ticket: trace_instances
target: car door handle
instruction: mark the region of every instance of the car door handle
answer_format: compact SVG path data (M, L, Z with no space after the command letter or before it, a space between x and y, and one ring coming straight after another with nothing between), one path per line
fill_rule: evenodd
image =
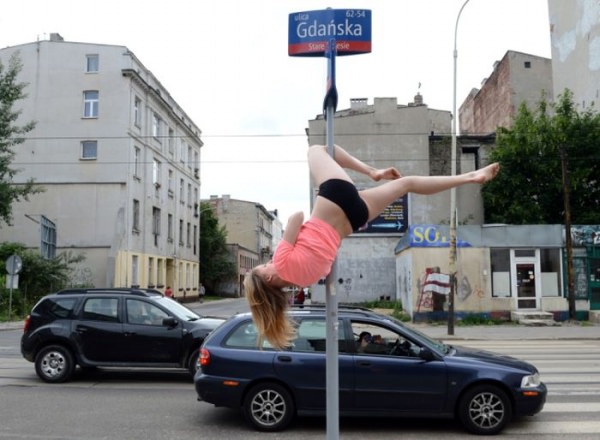
M358 366L363 367L367 367L372 365L371 362L367 361L359 361L357 362Z
M89 330L85 327L79 326L77 328L76 326L76 331L81 334L86 332Z
M129 336L135 336L136 334L136 332L124 332L124 336L128 337Z
M278 360L282 362L291 362L292 360L291 356L287 355L280 355L282 356L278 356Z

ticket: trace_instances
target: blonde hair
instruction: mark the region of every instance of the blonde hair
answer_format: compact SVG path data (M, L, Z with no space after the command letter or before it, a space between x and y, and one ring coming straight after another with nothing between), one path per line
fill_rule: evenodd
M291 345L291 341L295 338L296 334L295 329L286 313L289 307L288 299L282 289L271 286L262 279L259 275L252 271L246 275L244 282L245 294L247 298L254 322L260 336L258 342L260 346L265 338L276 349L282 349Z

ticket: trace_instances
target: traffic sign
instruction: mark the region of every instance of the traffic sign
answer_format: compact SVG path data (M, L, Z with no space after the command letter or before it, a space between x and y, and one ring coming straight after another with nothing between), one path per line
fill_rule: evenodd
M21 271L22 267L22 262L21 258L17 255L13 253L6 261L5 266L7 271L9 275L15 275L19 273Z
M337 55L353 55L371 52L371 11L362 9L327 9L301 12L289 14L288 51L289 56L325 56L331 41L335 41Z

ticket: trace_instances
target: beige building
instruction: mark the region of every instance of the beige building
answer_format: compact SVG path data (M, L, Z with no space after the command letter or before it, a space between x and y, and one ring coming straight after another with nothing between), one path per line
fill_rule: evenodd
M541 57L508 50L501 61L495 63L491 75L483 81L480 89L473 89L460 107L459 112L460 134L477 135L486 135L495 133L498 127L511 127L513 119L523 102L531 109L535 108L544 93L549 103L553 100L553 89L552 60Z
M199 279L199 208L201 131L158 80L126 46L66 42L59 34L51 34L50 39L1 49L0 58L6 65L10 56L18 53L23 65L18 81L27 83L27 98L19 103L22 109L19 125L32 120L38 123L24 143L17 147L14 162L22 170L15 176L15 184L33 177L46 191L13 205L14 225L0 229L0 240L21 242L32 248L40 248L40 219L43 215L56 225L56 250L83 253L87 258L73 283L103 287L136 286L163 289L170 284L176 296L197 294Z
M561 0L548 0L551 37L552 63L554 82L554 94L557 98L567 88L573 92L575 103L579 105L579 109L588 109L593 103L598 111L600 91L600 6L596 0L583 0L572 2Z
M228 295L243 296L243 280L246 274L252 267L270 260L275 249L282 237L282 223L278 216L277 210L269 211L260 203L242 200L232 199L228 194L221 197L215 195L201 202L210 204L214 216L218 218L219 224L225 227L227 232L227 243L232 261L236 264L237 276L235 280L224 280L219 286L219 292Z
M404 105L398 104L397 98L375 98L373 104L369 104L366 99L352 99L349 108L336 112L334 121L335 141L361 160L376 167L396 166L404 175L450 174L450 150L451 112L431 109L424 103L422 95L416 95L414 102ZM450 191L435 195L425 196L410 194L390 206L380 217L369 223L364 232L354 233L343 241L337 257L339 302L356 302L396 296L397 288L395 246L411 224L433 224L448 223L450 214ZM484 221L482 205L478 186L465 186L457 190L457 207L460 219L468 219L469 223L480 224ZM469 140L469 147L465 149L460 141L458 158L460 173L479 168L481 159L479 153L481 140ZM325 144L326 122L321 114L309 122L308 135L310 144ZM377 185L365 176L349 171L359 189ZM324 301L325 289L323 283L312 288L313 300Z

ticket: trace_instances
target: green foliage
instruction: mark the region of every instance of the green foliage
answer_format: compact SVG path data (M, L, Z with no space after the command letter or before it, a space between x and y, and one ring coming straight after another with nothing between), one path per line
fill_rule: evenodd
M17 77L22 67L20 60L16 54L11 57L7 68L0 62L0 223L3 221L9 225L12 220L12 203L22 199L28 200L28 195L43 191L43 188L35 185L32 179L22 184L17 185L13 184L13 178L18 171L10 166L15 154L12 148L24 142L23 135L32 130L35 125L33 121L21 126L14 125L21 112L12 110L15 103L27 96L23 93L27 84L17 82Z
M22 269L19 275L18 289L13 289L12 315L22 317L28 313L32 305L46 294L71 286L71 279L76 266L86 258L82 255L75 255L70 252L63 253L51 259L44 258L36 251L26 249L24 245L17 243L1 243L0 248L0 262L4 263L14 253L22 259ZM0 307L0 315L7 314L9 299L9 290L5 288L5 280L0 289L1 298Z
M208 203L202 203L200 207L200 270L201 282L206 286L208 290L214 290L217 284L221 281L227 280L236 277L237 272L236 265L232 261L226 243L227 234L225 226L220 226L217 217L215 217Z
M533 112L522 104L510 130L500 127L497 133L497 145L490 155L490 162L501 162L501 171L497 177L482 188L482 196L484 201L486 222L491 223L524 224L562 224L564 220L562 161L564 157L570 186L570 198L571 220L573 224L600 224L600 181L597 177L600 173L600 115L590 110L578 112L569 90L565 90L556 103L550 105L543 96Z

